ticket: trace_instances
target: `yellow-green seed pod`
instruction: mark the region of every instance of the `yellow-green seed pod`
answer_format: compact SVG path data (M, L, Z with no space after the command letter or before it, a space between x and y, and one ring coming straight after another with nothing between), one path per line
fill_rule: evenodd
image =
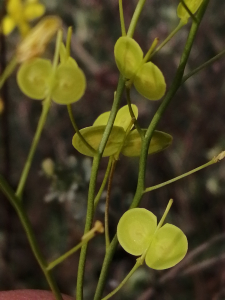
M131 131L126 138L124 145L122 149L121 153L125 156L131 157L140 156L141 151L142 141L138 131L136 129L132 131ZM152 137L148 151L148 154L152 154L157 153L164 150L165 149L171 144L173 139L172 136L166 133L159 131L155 130ZM143 129L143 133L147 132Z
M103 157L111 156L117 152L121 146L122 143L125 136L125 132L122 127L114 126L113 126L104 151L103 153ZM97 150L102 139L103 134L105 130L105 126L93 126L85 128L84 128L80 130L81 135L82 135L87 142L96 150ZM77 133L73 136L72 143L73 145L76 150L85 155L93 157L93 153L83 142L80 138Z
M190 16L190 15L186 9L181 2L180 2L177 8L177 14L178 16L182 21L185 25L187 23ZM193 14L195 14L199 8L203 1L204 0L184 0L184 2L192 13Z
M144 255L146 264L151 268L159 270L166 269L172 267L181 261L187 253L188 245L187 239L184 233L177 227L171 224L165 224L164 226L160 227L168 211L165 212L157 227L157 220L155 215L146 209L140 208L133 208L124 213L119 222L117 228L117 234L119 242L124 249L124 250L133 255L139 256Z
M141 63L143 59L143 52L137 42L133 39L129 37L125 36L123 36L118 39L115 45L114 52L116 63L119 70L124 77L130 79L134 74Z
M105 112L98 116L98 118L94 121L93 126L97 126L106 125L108 121L110 115L110 111L106 112Z
M69 55L65 46L63 43L64 42L61 42L60 49L60 63L63 64L67 64L71 66L77 67L78 66L75 60L70 56Z
M166 89L166 85L164 77L162 73L158 67L154 64L152 62L148 62L144 64L143 64L134 78L134 85L136 89L141 95L150 100L158 100L164 96Z
M123 127L124 130L126 131L131 121L131 116L130 114L128 105L126 105L119 109L114 122L114 126L118 126ZM110 113L110 111L102 114L96 119L93 125L93 126L106 125L108 121ZM138 109L136 105L132 104L131 104L134 115L137 120L138 114Z
M133 255L137 256L142 255L149 246L150 241L156 229L157 225L157 219L155 215L151 212L143 208L135 208L129 210L124 213L119 222L117 228L117 234L119 242L124 249L124 250Z
M188 245L187 239L184 233L177 227L171 224L166 224L160 228L155 234L152 240L151 245L148 250L146 256L145 261L148 266L154 269L161 270L166 269L172 267L181 261L187 253Z
M17 73L17 81L20 88L23 93L29 97L33 99L39 100L43 100L47 95L49 92L49 82L52 71L52 66L50 61L45 59L37 58L35 58L31 60L23 63L19 69Z
M76 66L76 64L74 60L68 60L66 63L60 64L57 68L55 76L54 87L52 91L52 97L53 101L59 104L63 104L65 105L73 103L79 100L83 95L85 91L86 87L86 80L85 76L83 72L80 68Z

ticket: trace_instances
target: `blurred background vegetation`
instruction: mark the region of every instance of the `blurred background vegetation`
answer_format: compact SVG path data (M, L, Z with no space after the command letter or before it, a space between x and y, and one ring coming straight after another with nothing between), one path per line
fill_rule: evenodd
M184 300L188 299L205 300L209 299L220 300L225 298L225 164L221 162L179 181L147 194L143 198L141 206L149 209L160 218L170 198L175 199L167 220L182 229L188 237L189 245L189 256L174 268L163 271L155 271L144 266L139 269L125 286L113 299L148 300ZM66 107L53 104L27 182L24 198L27 211L44 254L50 262L79 242L83 232L86 209L88 184L92 160L84 157L72 147L71 140L74 132L69 120ZM174 139L173 144L163 152L149 157L147 167L146 186L154 185L170 179L190 170L206 162L225 149L224 131L225 127L225 60L222 58L187 81L178 91L160 123L158 128L172 135ZM120 35L120 26L117 0L43 0L47 9L47 14L56 14L62 18L65 32L68 26L73 26L72 49L71 53L87 76L87 89L83 99L73 105L74 115L80 128L90 126L100 113L110 110L118 78L118 72L115 65L113 51L115 42ZM41 102L28 100L20 91L16 84L16 71L7 82L1 95L5 102L3 111L0 116L0 172L4 174L15 189L28 152L41 110ZM5 198L0 194L0 290L28 288L49 289L32 254L17 216ZM186 70L192 70L224 49L225 15L225 1L211 1L197 35ZM176 12L178 1L172 0L147 0L134 37L145 52L156 36L162 41L178 23ZM110 234L114 235L119 218L130 204L136 188L138 165L138 159L121 157L114 178L110 207ZM190 26L183 28L152 60L163 72L169 87L175 73ZM85 288L86 299L92 299L100 271L105 249L103 236L99 236L90 242L86 267ZM135 263L135 257L129 255L119 246L111 266L105 293L109 292L118 285ZM62 293L74 294L79 254L75 254L53 270ZM139 121L142 127L147 127L161 101L148 101L132 90L132 100L139 108ZM12 56L19 39L18 31L14 31L1 45L1 68ZM138 0L124 0L125 21L128 25L136 4ZM54 167L54 177L48 177L41 166L49 158ZM103 220L105 194L103 194L95 219ZM98 180L100 186L108 160L103 158ZM54 41L47 49L45 56L51 58L54 50ZM3 1L1 1L1 14L3 11ZM123 98L121 105L127 104Z

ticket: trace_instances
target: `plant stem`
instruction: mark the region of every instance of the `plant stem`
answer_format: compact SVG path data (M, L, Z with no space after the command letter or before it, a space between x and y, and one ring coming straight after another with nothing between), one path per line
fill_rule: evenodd
M115 289L105 297L103 298L102 299L102 300L106 300L110 298L120 290L128 280L133 274L143 263L144 262L140 262L140 258L138 258L136 262L136 263L132 269L129 273L122 281L117 287L116 289Z
M33 253L39 265L42 270L49 285L56 299L57 300L63 300L59 290L55 281L51 273L47 268L47 263L44 258L37 243L32 227L24 209L21 203L18 198L14 193L14 192L2 176L0 174L0 187L3 192L5 195L9 200L16 211L22 225L26 234L27 238Z
M67 34L66 44L67 58L70 56L70 49L71 43L72 31L72 27L71 25L68 29Z
M105 211L105 236L106 246L106 250L108 249L110 244L109 229L109 203L111 190L112 186L112 182L115 169L117 161L116 159L113 159L111 170L110 169L110 174L108 184L106 200Z
M143 193L146 193L151 191L162 187L176 181L181 179L194 173L215 163L217 162L213 160L215 159L212 159L212 160L203 165L196 168L190 171L183 174L172 179L157 185L150 187L146 188Z
M174 200L170 199L165 211L160 221L157 226L156 230L154 234L155 234L157 230L161 228L169 211L172 205L173 201Z
M156 47L159 41L159 38L155 38L151 46L150 47L150 48L144 57L142 63L143 64L145 63L150 59L151 55Z
M54 83L54 79L59 56L59 51L62 38L62 33L63 32L59 31L57 36L56 47L53 61L53 65L50 83L50 90L48 95L44 101L43 102L42 112L39 120L38 124L32 143L29 153L22 172L19 183L17 188L16 195L18 199L21 199L23 191L28 175L34 156L36 149L40 139L41 134L45 124L47 117L51 104L51 96L52 90Z
M47 118L48 113L50 108L51 103L51 99L50 96L48 96L43 104L42 111L38 124L37 129L34 136L30 150L25 164L22 172L18 186L16 192L16 196L20 199L21 199L23 191L28 175L31 165L37 146L39 142L42 131Z
M82 237L82 241L74 247L68 251L64 254L59 257L55 260L48 264L47 268L45 269L50 270L54 268L54 267L62 262L67 258L77 251L77 250L81 248L83 244L84 244L91 240L96 234L96 232L100 232L100 228L102 233L104 230L102 223L99 221L97 221L95 225L86 235Z
M212 58L201 65L193 70L194 71L191 71L183 77L182 82L183 83L188 79L200 71L204 68L208 66L213 63L220 58L225 54L225 50L222 51Z
M1 89L4 83L7 79L12 73L16 67L17 63L17 61L16 56L11 59L11 60L8 64L0 77L0 89Z
M198 21L197 23L193 23L185 45L184 49L179 66L172 84L167 94L159 108L156 113L152 121L146 134L143 142L139 165L139 169L138 182L136 192L130 208L137 207L144 191L145 171L148 149L151 139L153 133L155 128L159 121L163 113L169 104L172 98L178 89L180 85L185 67L192 47L193 42L202 18L208 4L209 0L205 0L202 4L198 12L196 17ZM107 275L109 267L111 261L117 245L117 235L115 235L105 256L94 298L94 300L100 300L106 280Z
M142 195L145 189L145 173L147 161L148 151L149 145L155 129L159 122L163 114L167 108L173 98L173 97L181 85L184 71L185 67L186 66L197 31L200 24L209 1L210 0L205 0L199 10L196 17L197 18L197 22L192 23L192 25L184 48L177 71L171 86L158 109L155 114L146 132L145 137L142 143L141 156L140 154L139 169L138 182L136 192L130 208L134 208L138 206Z
M96 196L94 202L94 208L95 210L97 206L103 191L107 182L109 174L110 174L111 167L113 159L113 156L110 156L106 171L104 177L103 181L97 195Z
M130 92L130 88L128 87L126 87L126 97L129 110L131 116L133 121L134 121L134 125L138 132L142 140L144 138L144 134L135 116L131 105Z
M147 0L139 0L133 15L131 20L129 28L127 34L127 36L132 38L138 21L141 13L143 9L144 5L146 1Z
M77 251L78 250L81 248L84 243L83 241L81 242L71 249L53 261L49 263L47 267L46 268L47 270L51 270L52 269L56 266L62 262ZM89 239L86 241L85 242L89 241Z
M72 110L72 106L70 105L71 104L67 105L67 108L70 119L75 131L79 137L86 147L90 150L93 155L93 156L97 153L95 149L87 142L80 132L78 127L73 116Z
M116 248L118 243L116 234L111 242L109 247L106 252L102 267L98 283L94 297L94 300L98 300L101 299L101 298L105 284L107 278L106 277L111 262Z
M95 186L97 175L100 159L100 155L98 155L94 157L93 162L91 175L89 187L88 196L87 210L85 226L84 233L85 234L90 230L92 223L94 211L94 202ZM78 268L77 279L76 295L76 299L79 300L83 299L83 285L84 275L86 256L87 248L87 244L86 244L82 246L80 256Z
M125 25L124 16L123 9L122 0L119 0L119 10L120 18L121 26L121 30L122 36L126 36L126 32Z
M163 48L172 38L184 25L182 21L180 21L178 25L168 36L156 49L151 55L150 54L149 61L159 50L160 52L161 48Z
M97 177L98 170L101 158L113 125L119 106L120 101L124 88L125 82L122 76L120 75L116 93L113 104L109 119L107 124L101 141L98 150L98 154L94 157L91 175L88 195L87 212L86 218L85 229L84 234L90 230L92 222L94 211L94 202L95 188ZM83 300L83 287L84 273L86 257L87 248L87 244L82 246L80 256L78 268L77 279L76 300Z

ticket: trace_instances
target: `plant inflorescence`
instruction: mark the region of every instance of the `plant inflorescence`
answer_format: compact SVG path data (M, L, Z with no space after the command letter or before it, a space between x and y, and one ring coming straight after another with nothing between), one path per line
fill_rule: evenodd
M45 6L37 1L9 0L6 5L7 14L2 21L2 32L8 36L14 28L18 26L21 38L14 55L2 74L0 78L1 89L18 64L17 82L20 89L26 96L32 99L41 101L42 111L34 138L16 190L11 187L4 177L0 174L0 188L15 209L23 226L32 250L54 295L56 300L62 300L61 294L53 276L51 270L68 257L81 248L79 264L77 274L76 300L83 300L85 265L88 243L96 234L105 232L105 254L95 295L93 295L93 300L107 299L114 295L127 281L136 270L145 261L148 267L158 270L170 268L179 263L187 253L188 245L186 236L182 230L175 225L163 223L172 204L170 200L165 212L157 226L157 217L150 211L139 207L142 196L146 193L184 177L219 161L224 158L224 151L205 164L191 171L156 186L146 187L145 180L147 156L162 151L171 145L173 139L171 135L155 129L176 92L190 74L184 76L184 70L199 26L206 10L209 0L183 0L178 3L177 15L180 20L178 25L160 45L159 39L155 38L145 56L141 47L133 37L140 14L144 7L146 0L139 0L127 31L124 20L122 0L118 0L121 25L121 36L115 42L114 52L116 65L119 72L118 85L113 97L113 102L111 110L100 114L91 126L80 129L73 115L71 105L79 100L84 96L88 81L82 69L71 55L70 50L72 28L68 29L66 43L63 43L62 22L58 16L51 16L43 17L32 29L29 22L34 19L43 15L45 11ZM82 154L93 158L92 169L90 177L84 233L79 244L53 261L47 263L38 245L28 217L25 210L23 198L25 186L40 137L50 109L52 101L58 104L67 106L69 117L76 133L71 138L73 147ZM110 193L115 169L117 164L123 162L123 156L131 157L139 157L139 167L136 191L128 209L120 218L115 235L112 239L109 232ZM162 71L152 61L152 57L162 49L188 22L192 24L189 33L173 82L168 86ZM110 262L117 247L118 241L125 251L138 257L136 263L130 272L114 291L102 298ZM133 86L142 97L143 101L150 100L163 100L147 128L142 128L139 123L138 114L138 106L132 103L131 90ZM105 186L107 190L104 221L94 221L95 212ZM108 157L108 165L100 188L97 192L96 184L99 168L102 157ZM55 52L52 60L43 57L46 49L57 32ZM53 172L51 164L48 168L47 161L45 167L46 172L51 177ZM193 75L212 62L212 60L199 67L191 73ZM123 93L126 97L127 105L121 107L120 103Z

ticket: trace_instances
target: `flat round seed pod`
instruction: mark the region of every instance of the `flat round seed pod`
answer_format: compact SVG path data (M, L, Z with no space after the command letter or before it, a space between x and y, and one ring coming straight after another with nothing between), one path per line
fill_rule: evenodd
M165 269L172 267L181 261L187 253L188 245L187 239L184 233L177 227L171 224L166 224L160 228L155 234L152 240L151 246L149 248L146 255L145 260L146 264L150 267L154 269L160 270Z
M114 123L115 127L116 126L124 127L122 128L126 131L131 121L131 116L130 114L128 105L126 105L119 109L116 117ZM93 126L106 125L108 121L110 113L110 111L102 114L96 119L93 125ZM136 105L132 104L131 104L134 114L137 120L138 114L138 109Z
M98 118L94 121L93 126L97 126L106 125L108 121L110 113L110 111L106 112L105 112L98 116Z
M52 66L50 61L45 59L38 58L34 58L34 59L28 61L22 64L17 73L17 82L20 88L24 94L33 99L40 100L44 99L47 95L49 92L49 79L51 75L52 71Z
M53 101L59 104L65 104L65 105L73 103L79 100L83 95L85 91L86 87L86 79L84 74L82 70L74 65L73 63L70 65L67 63L63 64L60 64L56 70L55 81L54 87L52 91L52 97Z
M141 95L150 100L159 100L165 93L166 89L166 85L164 77L162 73L158 67L154 64L152 62L148 62L144 64L143 64L136 75L133 82L136 89Z
M128 105L126 105L122 107L118 112L115 120L114 125L123 127L125 131L126 131L131 122L131 117ZM132 109L134 114L136 119L137 119L138 115L138 109L136 105L132 104L131 103Z
M151 212L143 208L135 208L129 210L124 213L119 222L117 228L117 234L119 242L124 249L124 250L133 255L137 256L142 255L149 246L152 237L156 229L157 225L157 219L155 215Z
M177 8L177 15L183 22L185 24L187 23L190 16L188 12L182 4L181 2L180 2ZM184 0L185 3L192 13L193 14L195 14L200 6L202 4L203 0Z
M110 134L109 138L104 151L103 153L103 157L111 156L117 152L121 145L125 136L125 132L122 127L115 126L114 125ZM92 126L80 130L80 132L86 141L96 150L97 150L101 141L105 128L105 126ZM72 143L75 149L84 155L93 157L93 153L90 150L83 142L77 134L75 134L72 139Z
M140 156L141 149L141 145L142 143L141 138L137 130L136 129L132 131L131 131L126 138L124 145L121 152L124 155L129 157ZM159 152L165 149L171 144L173 139L172 136L166 133L159 131L155 130L152 137L148 151L148 154L151 154ZM145 134L146 130L144 130Z
M120 37L117 41L115 45L114 52L116 63L119 70L124 77L130 79L134 74L143 59L143 52L137 42L133 39L129 37L125 36L126 37Z
M70 56L68 56L68 53L66 48L64 44L62 43L64 42L61 42L60 49L60 63L63 64L68 64L69 66L73 65L74 67L78 67L78 66L75 60Z

